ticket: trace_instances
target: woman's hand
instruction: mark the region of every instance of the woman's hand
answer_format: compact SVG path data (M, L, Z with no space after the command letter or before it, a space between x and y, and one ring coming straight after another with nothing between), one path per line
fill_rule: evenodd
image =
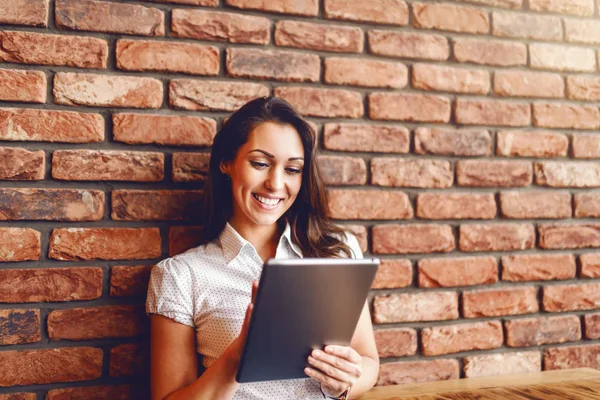
M335 398L341 396L343 392L356 383L362 374L362 356L349 346L343 346L327 345L324 350L313 350L308 359L309 364L315 368L305 368L305 373L321 383L321 388L326 395Z
M258 286L258 281L252 281L252 290L251 301L248 306L246 312L243 324L240 333L236 339L228 346L225 352L229 357L235 366L236 372L238 367L241 359L242 353L248 330L250 319L253 309L257 290Z

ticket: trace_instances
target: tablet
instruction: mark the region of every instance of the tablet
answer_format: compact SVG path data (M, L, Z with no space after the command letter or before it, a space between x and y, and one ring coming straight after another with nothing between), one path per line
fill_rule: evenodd
M321 349L326 345L349 345L379 264L379 259L342 259L309 258L305 259L272 259L267 261L263 268L245 343L236 377L237 383L308 378L304 372L308 356L313 349Z

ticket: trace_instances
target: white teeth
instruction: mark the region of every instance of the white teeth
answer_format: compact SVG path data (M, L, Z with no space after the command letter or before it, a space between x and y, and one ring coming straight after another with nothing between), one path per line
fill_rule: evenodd
M269 199L258 195L254 195L254 197L262 203L266 205L271 206L276 205L279 201L279 199Z

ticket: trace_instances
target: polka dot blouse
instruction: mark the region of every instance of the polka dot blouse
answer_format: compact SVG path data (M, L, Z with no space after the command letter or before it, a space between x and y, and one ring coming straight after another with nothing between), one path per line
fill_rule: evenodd
M242 326L247 306L251 298L251 282L260 278L263 262L253 246L236 232L231 225L227 224L224 230L216 240L160 262L152 269L146 303L146 314L158 314L195 328L197 352L203 355L204 368L210 367L229 345L238 336ZM241 384L233 399L255 400L274 399L324 399L319 383L311 378L306 379L284 380ZM279 241L275 258L301 258L302 254L298 246L292 242L290 228L288 223ZM347 243L356 258L363 258L356 238L351 234L347 234Z

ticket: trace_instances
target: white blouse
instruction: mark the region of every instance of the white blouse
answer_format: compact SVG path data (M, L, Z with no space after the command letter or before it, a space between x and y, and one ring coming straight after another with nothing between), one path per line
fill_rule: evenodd
M229 223L216 240L162 261L152 268L146 303L146 313L162 315L182 324L195 328L197 352L203 356L203 366L209 368L239 334L244 320L246 310L251 298L251 282L260 278L263 262L253 245L239 235ZM272 399L324 399L317 380L308 377L303 379L272 381L241 384L233 399L255 400ZM292 240L289 223L283 233L278 244L275 258L303 258L300 249ZM354 253L354 258L363 258L357 239L351 234L347 232L346 243Z

